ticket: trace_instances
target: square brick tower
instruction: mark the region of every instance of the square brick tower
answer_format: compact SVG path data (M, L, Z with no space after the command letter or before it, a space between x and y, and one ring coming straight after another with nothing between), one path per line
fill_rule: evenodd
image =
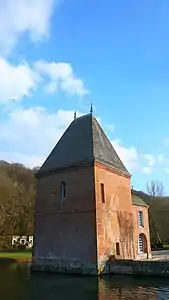
M98 274L100 269L105 267L107 262L113 257L125 259L131 259L135 258L136 249L135 249L133 212L129 173L115 151L96 119L90 114L74 119L48 157L36 175L37 179L37 192L35 208L35 226L33 260L33 269L44 270L51 270L61 272L67 272L89 274Z

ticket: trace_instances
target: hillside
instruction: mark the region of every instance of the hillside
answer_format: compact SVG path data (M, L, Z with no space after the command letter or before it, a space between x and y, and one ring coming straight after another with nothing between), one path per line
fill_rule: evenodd
M9 247L11 243L11 235L32 235L33 231L34 217L33 219L34 211L35 189L35 176L34 176L36 169L32 170L26 168L20 164L10 164L4 161L0 161L0 248ZM154 242L159 238L169 243L169 197L153 197L146 194L140 191L133 191L137 194L149 205L149 215L150 223L151 241Z
M35 188L35 183L34 170L27 169L23 165L19 164L10 164L4 161L0 161L0 248L9 247L11 243L11 235L25 235L33 233L33 222L34 224L33 216L34 210Z

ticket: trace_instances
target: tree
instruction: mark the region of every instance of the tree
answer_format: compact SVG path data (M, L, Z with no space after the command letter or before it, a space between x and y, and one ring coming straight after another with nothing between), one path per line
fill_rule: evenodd
M147 190L148 194L154 197L163 197L165 195L164 192L164 186L162 182L159 181L155 181L153 180L147 183Z
M34 215L35 187L35 180L34 171L27 168L20 164L6 164L2 163L4 164L0 164L0 248L11 248L11 239L13 235L33 235Z
M153 198L160 200L160 198L164 198L164 186L162 182L157 180L155 181L153 180L147 183L147 191L149 195ZM157 218L154 218L155 214L154 208L155 209L156 204L153 200L154 204L154 206L150 208L150 211L151 213L149 217L150 217L150 223L152 228L156 235L156 238L157 242L161 244L160 232L161 230L161 223L158 218L158 213L156 217Z

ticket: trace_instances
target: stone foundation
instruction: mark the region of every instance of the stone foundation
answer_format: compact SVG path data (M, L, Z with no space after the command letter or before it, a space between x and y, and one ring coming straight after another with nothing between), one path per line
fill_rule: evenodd
M169 277L169 260L163 261L153 261L147 260L143 261L131 260L118 260L120 261L115 261L111 262L109 266L110 274L126 275L141 276L149 276L154 277L152 276L163 277Z
M75 260L48 259L44 258L32 259L31 271L37 271L57 273L74 274L78 275L97 276L109 274L120 275L146 276L169 277L169 260L163 261L143 260L137 261L139 260L116 260L108 261L104 264L97 265L96 263L82 262Z
M52 272L55 273L75 274L80 275L93 275L97 276L98 275L98 271L97 264L95 263L83 262L76 260L68 260L45 258L39 258L37 259L33 259L32 261L31 270L34 271Z

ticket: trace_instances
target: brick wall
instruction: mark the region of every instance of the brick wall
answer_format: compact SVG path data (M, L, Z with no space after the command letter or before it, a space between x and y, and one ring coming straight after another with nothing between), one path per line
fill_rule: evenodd
M71 261L91 262L96 263L96 247L95 204L94 181L94 174L92 165L85 165L80 168L74 168L39 179L37 183L36 215L35 228L35 242L34 257L52 257L58 259L67 259ZM62 181L66 181L66 200L61 204L60 193L60 185Z
M83 166L71 168L58 173L37 179L37 195L35 207L35 225L34 258L38 259L42 257L45 261L50 258L54 261L61 261L68 262L70 269L77 261L82 267L88 265L88 269L102 266L112 255L119 259L131 259L138 258L138 239L139 233L143 233L147 236L148 253L150 250L149 229L148 218L148 211L146 207L141 207L132 205L131 195L130 178L114 171L96 162L94 165L90 164L84 164ZM61 181L66 181L66 198L64 202L61 202L60 193ZM137 214L141 208L144 212L144 228L139 228L138 223ZM104 189L105 203L102 202L101 183L104 183ZM117 253L117 246L119 246L119 253Z
M133 232L134 234L133 211L131 197L130 178L125 177L110 170L104 167L97 163L95 166L95 174L96 196L96 214L97 240L98 258L99 264L108 259L112 255L116 255L116 243L119 243L120 251L119 258L134 258L135 249L134 240ZM100 184L102 183L104 184L105 196L105 203L102 203L101 189Z

